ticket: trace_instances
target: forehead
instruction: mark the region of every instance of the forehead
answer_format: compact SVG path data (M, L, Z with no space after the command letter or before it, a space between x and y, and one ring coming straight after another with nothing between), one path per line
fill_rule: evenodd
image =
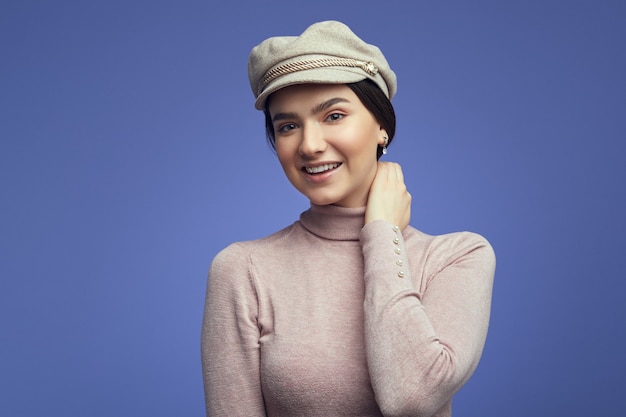
M271 113L282 111L292 111L300 109L309 109L327 100L340 97L355 103L360 103L355 93L346 84L299 84L283 88L273 93L269 98L269 104L268 108Z

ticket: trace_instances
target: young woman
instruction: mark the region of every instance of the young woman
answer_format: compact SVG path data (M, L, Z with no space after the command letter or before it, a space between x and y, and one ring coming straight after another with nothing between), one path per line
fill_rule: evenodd
M395 116L390 101L396 89L396 78L379 49L362 41L345 25L333 21L314 24L299 36L269 38L253 49L249 62L249 74L257 108L265 112L267 135L290 183L312 203L294 224L262 240L233 243L217 255L210 268L202 335L202 356L207 416L450 416L452 396L468 380L478 364L487 334L495 260L491 247L482 236L466 232L431 237L409 226L411 201L399 164L378 161L395 134Z

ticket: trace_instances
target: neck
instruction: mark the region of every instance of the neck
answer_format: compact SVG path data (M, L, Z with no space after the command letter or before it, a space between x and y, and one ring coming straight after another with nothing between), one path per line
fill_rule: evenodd
M308 230L312 233L325 239L334 240L358 240L362 228L364 224L365 207L358 207L352 208L333 205L325 205L323 206L311 204L311 208L300 215L300 223Z

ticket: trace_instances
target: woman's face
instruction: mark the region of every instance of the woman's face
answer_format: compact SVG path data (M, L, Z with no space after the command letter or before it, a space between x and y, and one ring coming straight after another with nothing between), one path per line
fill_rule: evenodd
M302 84L284 88L272 94L269 106L270 117L274 128L277 156L287 177L294 187L317 205L332 204L345 207L361 207L366 205L368 193L377 169L376 147L384 143L385 131L350 88L342 84Z

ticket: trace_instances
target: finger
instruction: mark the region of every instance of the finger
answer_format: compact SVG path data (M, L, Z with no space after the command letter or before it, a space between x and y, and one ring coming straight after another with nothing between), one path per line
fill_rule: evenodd
M386 182L390 180L391 179L390 175L391 173L389 167L390 163L388 162L384 162L380 161L382 162L378 162L378 169L377 176L382 180Z
M395 166L395 171L396 177L399 182L404 182L404 177L401 165L396 163Z
M387 174L387 180L397 183L402 183L404 180L402 171L401 167L398 163L390 162L384 162L386 168Z

